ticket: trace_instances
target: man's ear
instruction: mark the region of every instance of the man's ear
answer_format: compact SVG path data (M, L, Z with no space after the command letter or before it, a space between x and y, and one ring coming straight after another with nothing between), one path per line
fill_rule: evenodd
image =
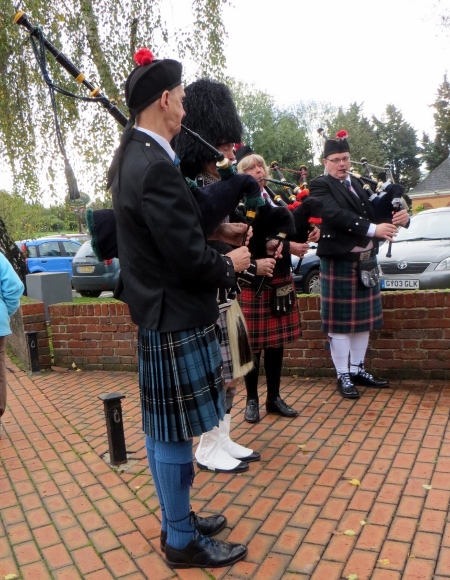
M168 107L169 103L169 91L167 90L165 90L161 96L160 101L161 106L165 109Z

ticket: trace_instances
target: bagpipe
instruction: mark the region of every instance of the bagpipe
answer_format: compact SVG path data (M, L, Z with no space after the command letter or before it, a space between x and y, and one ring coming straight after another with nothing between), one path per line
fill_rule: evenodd
M215 154L217 167L222 180L200 189L192 180L186 180L200 208L203 218L204 235L208 238L218 226L243 201L246 212L246 218L249 223L253 220L258 207L264 204L260 194L259 186L252 176L238 175L223 154L188 128L182 125L184 131ZM47 40L40 27L32 26L25 12L21 11L15 15L14 22L25 27L29 33L35 55L39 64L44 80L49 87L52 93L55 91L67 96L85 101L100 103L123 128L127 125L128 120L124 113L94 85L88 81L82 71L78 69L72 61ZM104 259L117 256L117 247L113 250L112 237L115 237L115 222L113 209L90 211L86 216L91 235L95 236L95 228L100 228L101 232L99 239L108 241L107 246L101 249L99 243L94 243L92 247L98 251L97 258ZM81 97L57 86L51 80L45 63L45 49L49 51L60 65L79 83L86 87L90 92L90 97ZM63 148L61 150L65 160L66 175L71 200L80 196L73 172ZM59 142L62 147L62 138L59 134ZM57 122L55 105L55 122Z
M279 240L279 245L291 241L302 243L306 242L312 229L321 224L322 201L316 198L310 198L306 180L307 170L303 164L300 169L301 181L300 185L288 182L285 178L277 162L272 162L270 168L276 172L279 179L263 178L267 182L282 186L286 197L278 207L267 207L260 210L257 220L254 225L254 233L249 248L256 257L263 257L267 240L275 238ZM287 250L277 262L276 271L282 275L288 275L290 268L290 257ZM260 298L265 287L271 285L266 277L262 277L255 296ZM265 185L265 189L274 200L274 193Z
M300 165L300 185L293 183L287 182L277 162L275 161L271 163L270 168L274 170L280 179L276 180L268 178L264 180L283 187L287 193L289 202L284 204L291 210L294 222L295 231L289 235L289 240L301 243L305 243L314 227L319 227L322 221L322 201L317 198L313 198L309 196L309 190L307 187L307 169L305 165Z

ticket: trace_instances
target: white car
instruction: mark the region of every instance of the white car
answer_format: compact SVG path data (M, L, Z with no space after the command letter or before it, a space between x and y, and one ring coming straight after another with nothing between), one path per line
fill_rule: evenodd
M409 228L400 228L391 249L392 257L386 257L389 245L386 241L380 248L378 256L381 289L391 290L445 289L450 287L450 207L421 211L412 217Z

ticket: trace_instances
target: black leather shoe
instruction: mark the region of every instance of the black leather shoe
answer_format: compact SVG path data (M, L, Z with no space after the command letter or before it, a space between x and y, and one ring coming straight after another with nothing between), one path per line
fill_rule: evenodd
M207 568L212 568L229 566L237 562L245 557L248 550L244 545L240 544L228 543L211 539L201 535L195 530L194 537L184 549L176 549L166 544L165 556L167 564L172 568L188 568L192 567Z
M238 458L234 458L243 461L249 463L247 462L259 461L261 457L259 453L257 452L252 452L251 454L245 457Z
M360 369L358 373L350 375L352 382L357 385L371 387L383 388L389 386L389 381L380 379L380 380L374 378L371 374L367 372L363 369Z
M337 387L340 394L345 398L351 399L355 399L359 398L359 393L352 381L349 374L342 374L337 381Z
M285 403L281 398L282 397L278 397L273 401L266 401L266 411L269 413L274 413L286 417L297 417L300 413Z
M227 523L227 519L222 515L218 515L203 517L198 516L193 512L189 513L193 519L193 522L198 532L204 536L209 537L217 534L224 529ZM165 549L167 540L167 531L161 531L160 540L161 551L165 553Z
M256 423L260 421L259 409L259 405L257 400L248 400L247 403L245 412L244 417L247 422L252 423Z

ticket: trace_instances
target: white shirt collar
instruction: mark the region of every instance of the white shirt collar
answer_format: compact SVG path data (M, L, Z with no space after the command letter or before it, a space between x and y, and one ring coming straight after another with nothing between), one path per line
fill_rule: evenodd
M135 126L135 129L145 133L151 137L167 152L170 157L173 162L175 158L175 153L166 139L160 135L154 132L147 129L141 127Z

